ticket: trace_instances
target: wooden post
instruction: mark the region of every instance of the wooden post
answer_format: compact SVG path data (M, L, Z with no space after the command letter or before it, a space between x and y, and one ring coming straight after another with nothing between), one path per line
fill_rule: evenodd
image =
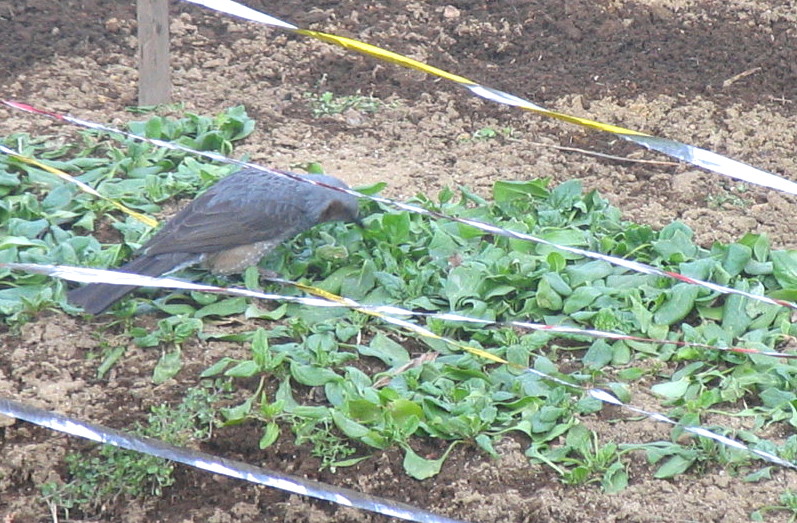
M138 99L139 105L154 105L167 103L171 102L171 86L169 44L169 25L168 0L137 0L138 43L139 55L139 80Z

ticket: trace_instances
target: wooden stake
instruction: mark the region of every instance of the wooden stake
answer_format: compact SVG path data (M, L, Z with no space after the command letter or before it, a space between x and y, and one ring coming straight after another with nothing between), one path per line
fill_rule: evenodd
M139 55L139 84L138 97L139 105L154 105L167 103L171 102L171 85L169 47L169 27L168 0L137 0L138 41Z

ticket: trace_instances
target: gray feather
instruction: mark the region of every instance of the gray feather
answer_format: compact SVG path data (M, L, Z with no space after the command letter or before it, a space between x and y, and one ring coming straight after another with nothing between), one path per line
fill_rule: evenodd
M358 218L358 198L334 190L297 181L274 174L250 169L237 172L219 181L170 219L138 252L138 257L122 267L120 271L157 276L199 261L208 255L262 242L276 245L324 221L352 221ZM68 293L68 300L75 305L82 306L88 313L99 314L136 287L101 284L91 284ZM317 181L335 187L349 189L340 179L324 175L298 175L303 178Z

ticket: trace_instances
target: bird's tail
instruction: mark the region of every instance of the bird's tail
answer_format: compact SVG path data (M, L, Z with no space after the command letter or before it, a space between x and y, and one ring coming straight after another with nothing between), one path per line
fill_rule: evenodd
M99 314L107 309L120 299L138 287L136 286L118 285L95 283L68 292L67 299L73 305L82 307L86 312L93 314ZM117 270L124 272L157 277L189 263L196 256L189 253L171 253L152 256L144 255L134 259Z

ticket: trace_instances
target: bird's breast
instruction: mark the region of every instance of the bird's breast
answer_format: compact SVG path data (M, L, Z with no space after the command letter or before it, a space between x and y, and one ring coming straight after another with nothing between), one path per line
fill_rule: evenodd
M271 241L264 241L241 246L213 253L209 253L204 256L203 265L214 274L221 275L226 275L243 272L246 268L256 265L260 259L277 246L279 242Z

